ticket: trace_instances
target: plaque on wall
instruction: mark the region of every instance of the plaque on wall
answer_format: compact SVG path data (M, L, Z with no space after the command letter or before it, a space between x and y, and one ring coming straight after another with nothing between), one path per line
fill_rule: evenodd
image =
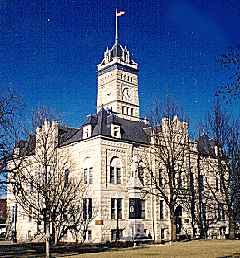
M95 225L103 225L103 220L95 220Z

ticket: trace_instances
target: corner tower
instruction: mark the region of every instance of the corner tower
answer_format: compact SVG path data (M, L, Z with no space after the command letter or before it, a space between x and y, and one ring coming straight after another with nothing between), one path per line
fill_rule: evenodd
M110 109L114 112L120 117L122 117L126 119L135 121L139 120L139 108L138 85L138 65L134 62L130 56L129 52L126 47L124 48L116 42L110 50L107 48L104 54L104 57L102 61L98 66L98 88L97 107L97 111L102 107Z

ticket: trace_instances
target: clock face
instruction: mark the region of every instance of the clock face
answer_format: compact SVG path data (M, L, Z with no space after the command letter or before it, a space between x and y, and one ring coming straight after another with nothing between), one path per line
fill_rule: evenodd
M132 96L131 97L131 92L129 88L124 88L122 92L122 96L123 100L128 101L130 101Z

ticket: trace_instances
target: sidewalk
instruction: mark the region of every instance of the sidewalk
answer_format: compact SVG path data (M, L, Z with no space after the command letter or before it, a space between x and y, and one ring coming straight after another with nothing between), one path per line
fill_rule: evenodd
M12 241L4 240L0 240L0 245L10 245L14 243Z

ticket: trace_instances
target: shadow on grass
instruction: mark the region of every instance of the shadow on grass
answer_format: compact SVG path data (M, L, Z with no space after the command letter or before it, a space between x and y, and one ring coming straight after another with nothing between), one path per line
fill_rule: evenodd
M91 253L96 253L109 251L113 250L122 250L125 248L132 247L134 243L124 243L120 244L118 243L114 243L94 245L90 245L84 244L85 245L75 244L63 244L56 246L51 246L51 251L52 257L59 257L67 255L69 256L78 254ZM0 258L21 257L45 257L45 243L26 243L24 244L6 244L0 245Z
M232 255L222 256L216 258L240 258L240 253L233 253Z

